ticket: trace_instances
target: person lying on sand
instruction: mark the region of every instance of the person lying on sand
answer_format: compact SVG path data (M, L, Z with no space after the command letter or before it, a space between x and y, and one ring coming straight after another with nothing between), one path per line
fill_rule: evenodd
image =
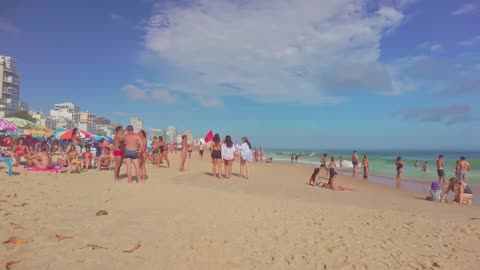
M333 177L331 174L329 181L329 183L323 183L318 180L318 177L320 170L319 168L315 168L309 182L310 185L333 190L344 191L356 191L355 189L349 188L350 187L335 184L335 179L338 174L337 172L334 172Z
M446 197L450 191L456 192L455 193L455 197L453 201L460 204L464 204L468 205L472 204L473 197L473 193L470 187L464 182L459 179L452 177L449 181L449 185L447 189L443 195L441 199L442 202L447 202Z
M47 169L52 167L53 165L50 155L48 154L46 146L45 145L41 147L41 151L37 153L30 153L27 157L27 161L28 167L30 167L40 169Z

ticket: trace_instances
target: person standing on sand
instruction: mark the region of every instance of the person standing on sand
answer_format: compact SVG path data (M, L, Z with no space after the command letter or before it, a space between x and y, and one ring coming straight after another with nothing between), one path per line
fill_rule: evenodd
M145 131L144 130L140 130L138 134L139 134L140 139L142 142L141 146L143 147L139 148L139 166L142 177L141 177L145 182L147 178L146 168L147 154L147 135Z
M248 139L247 137L243 137L242 140L243 141L242 145L237 145L237 149L239 150L241 158L241 162L240 173L241 177L245 177L247 180L249 176L248 166L248 162L252 161L253 158L251 148L251 144Z
M339 167L342 168L343 168L343 158L341 155L339 158Z
M444 156L440 154L436 162L437 169L437 173L438 177L439 177L438 182L442 187L446 185L445 180L444 161Z
M461 156L460 158L458 174L458 178L461 182L466 183L467 183L467 173L471 168L470 164L466 160L465 156Z
M321 160L320 169L320 170L324 169L327 177L328 177L329 171L327 168L326 164L328 160L328 156L326 152L324 155L323 153L323 156Z
M263 148L261 147L259 148L260 162L263 162L264 152Z
M221 141L220 136L217 132L214 136L211 147L212 149L211 155L212 161L213 176L217 176L217 178L221 178L221 172L222 164L221 166L222 156L222 145Z
M135 174L137 178L137 183L144 183L145 181L140 170L139 165L139 157L140 149L144 148L143 142L139 135L134 132L133 126L129 125L127 127L127 134L124 135L123 138L125 145L124 157L126 162L128 179L128 183L132 183L132 164L135 170Z
M184 171L185 163L187 157L188 145L188 139L186 135L182 135L182 139L181 146L182 144L181 155L181 159L179 171L182 172Z
M123 127L121 126L117 126L115 131L115 135L113 145L113 155L115 160L114 177L114 181L119 181L120 168L121 168L123 161L124 151L125 147L123 143Z
M352 155L353 174L353 177L356 177L358 173L359 163L359 161L357 151L354 151Z
M188 149L188 157L190 160L191 156L191 155L193 151L193 144L189 144Z
M291 163L293 166L294 162L294 153L291 153Z
M236 148L235 148L230 135L226 135L224 142L222 145L222 152L221 152L224 163L225 177L227 179L229 179L232 174L232 167Z
M363 176L365 180L366 179L368 178L369 170L369 163L368 156L365 154L362 161L363 172Z
M199 149L199 155L201 160L203 160L204 148L204 146L202 142L200 142Z
M331 160L331 161L328 166L328 170L329 172L330 178L334 175L335 175L336 164L335 159L332 155Z
M159 148L159 144L155 135L152 139L152 141L151 145L152 151L150 160L152 160L152 163L156 165L158 163L159 157L159 152L160 154Z
M399 155L396 160L396 163L397 177L396 176L397 184L398 184L402 181L403 167L404 167L402 159Z
M160 166L161 163L163 159L164 160L167 162L167 167L170 168L170 164L168 156L168 146L165 142L162 136L160 136L159 139L159 149L160 153L158 166Z

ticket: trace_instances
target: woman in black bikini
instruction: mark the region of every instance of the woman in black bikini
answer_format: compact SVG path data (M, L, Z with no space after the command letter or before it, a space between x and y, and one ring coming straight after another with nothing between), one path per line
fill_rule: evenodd
M222 144L220 139L220 135L218 133L214 135L213 141L211 147L212 150L211 155L213 167L213 176L217 176L217 178L220 178L221 174L221 165L222 167L221 160L222 162L221 146Z
M402 159L399 155L399 157L397 157L396 161L397 177L397 184L400 183L402 179L401 179L403 171L403 165L404 167Z

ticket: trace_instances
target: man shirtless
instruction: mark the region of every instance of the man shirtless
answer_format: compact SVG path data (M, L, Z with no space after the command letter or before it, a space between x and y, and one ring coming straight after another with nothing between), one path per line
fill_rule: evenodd
M354 151L352 157L353 172L353 176L356 177L358 173L359 163L357 151Z
M321 159L320 172L323 168L323 171L324 169L327 176L329 175L329 171L326 164L328 160L328 156L326 152Z
M146 168L147 154L147 136L145 131L144 130L140 130L138 133L139 136L142 142L142 144L140 148L139 149L139 166L142 177L140 178L144 179L144 182L147 178Z
M129 125L127 127L127 134L124 135L123 138L125 145L124 157L126 162L128 179L128 183L132 183L132 174L131 169L132 163L135 170L135 174L137 178L137 183L143 183L145 182L139 168L139 154L140 150L138 150L143 148L143 142L139 135L134 132L133 126Z
M152 142L151 146L152 150L151 159L153 164L157 164L159 159L160 152L159 148L159 144L155 135L152 140Z
M467 181L467 170L468 172L471 168L469 162L467 162L465 157L461 155L460 160L458 167L459 167L458 172L458 177L461 182L466 183Z
M439 178L439 180L438 181L441 186L444 186L445 184L445 179L444 162L444 156L440 154L436 162L437 170L437 174Z
M199 153L200 159L203 159L204 150L204 146L202 142L200 142L199 149Z
M186 135L182 135L182 141L181 146L182 144L181 155L181 161L179 170L180 172L184 171L185 162L187 157L188 141L188 139Z
M52 167L53 165L51 158L47 151L47 146L43 145L40 152L34 153L30 153L27 157L27 163L29 167L32 167L40 169L47 169Z
M122 126L118 126L115 131L115 135L113 145L113 155L115 160L114 177L114 181L119 181L119 179L120 169L123 161L124 151L125 148L123 142L123 128Z

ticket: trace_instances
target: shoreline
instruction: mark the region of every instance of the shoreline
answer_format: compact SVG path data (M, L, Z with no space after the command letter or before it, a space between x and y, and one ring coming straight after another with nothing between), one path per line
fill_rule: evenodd
M366 182L397 189L406 192L411 192L421 194L426 196L429 194L431 182L425 181L420 179L404 178L399 186L397 185L396 178L388 176L378 175L372 174L366 179L363 178L360 168L357 177L353 177L351 174L353 168L342 167L344 168L338 169L337 167L337 171L340 175L364 182ZM480 205L480 197L474 195L476 194L480 194L480 184L469 184L474 194L472 203L474 205ZM290 162L278 161L273 160L273 164L296 166L307 167L312 169L317 167L312 164L298 163L292 165ZM448 197L452 197L452 193ZM251 163L257 163L256 161ZM448 181L448 178L445 179Z

